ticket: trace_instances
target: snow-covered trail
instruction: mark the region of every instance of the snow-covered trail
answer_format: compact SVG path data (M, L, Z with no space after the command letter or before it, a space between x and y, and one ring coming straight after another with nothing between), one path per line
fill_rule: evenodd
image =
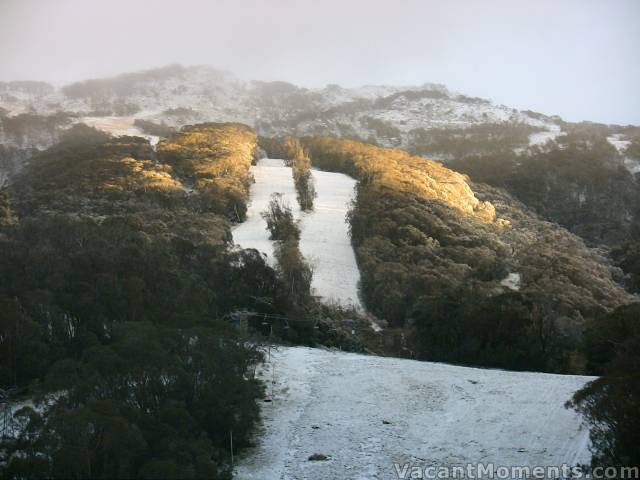
M152 145L156 145L159 141L159 136L147 135L134 125L135 118L131 116L124 117L112 116L105 117L82 117L78 121L87 125L115 136L135 136L142 137L148 140Z
M312 170L317 196L314 205L314 211L302 215L300 248L302 253L314 266L313 288L325 299L334 299L344 305L352 305L362 309L358 296L358 286L360 275L349 236L346 215L354 195L356 181L344 174Z
M480 462L506 466L584 464L590 461L588 430L580 428L581 420L575 412L564 408L564 403L592 377L516 372L471 368L408 360L361 355L301 347L279 348L261 373L273 395L273 402L262 404L264 427L258 438L258 445L241 458L236 469L236 477L243 480L256 479L397 479L393 464L410 462L423 468L428 465L456 465ZM328 461L308 461L309 456L317 453L328 455Z
M285 202L289 204L296 218L300 217L300 211L296 198L296 194L292 176L291 168L285 167L284 161L279 159L260 159L257 165L250 167L255 181L250 190L250 200L245 221L232 229L234 242L242 248L246 249L253 248L267 255L267 259L270 265L275 266L273 243L269 238L269 234L266 228L266 223L260 214L267 209L272 193L281 193Z
M291 168L286 167L283 160L273 159L262 159L252 169L255 181L251 188L251 198L248 208L246 221L232 229L234 242L243 248L254 248L267 255L268 262L274 266L273 244L266 229L266 223L259 214L267 208L272 193L282 193L285 201L290 205L296 218L300 220L301 235L300 242L300 250L305 257L315 267L312 285L314 292L326 301L334 300L343 305L354 305L360 308L357 292L360 277L355 258L348 234L348 227L345 221L345 217L354 193L355 180L343 174L317 171L312 171L318 195L314 204L314 212L302 213L297 202Z

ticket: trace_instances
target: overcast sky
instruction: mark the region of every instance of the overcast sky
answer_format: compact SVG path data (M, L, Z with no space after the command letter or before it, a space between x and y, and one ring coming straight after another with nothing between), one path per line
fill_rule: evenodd
M205 64L224 69L246 79L285 80L305 86L383 84L415 85L434 81L466 94L487 97L510 106L561 115L564 119L640 124L640 0L171 0L0 0L0 80L37 79L60 83L177 63L186 65Z

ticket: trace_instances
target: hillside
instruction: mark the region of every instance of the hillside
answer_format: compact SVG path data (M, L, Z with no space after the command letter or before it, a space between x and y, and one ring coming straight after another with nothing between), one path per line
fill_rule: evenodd
M0 105L8 117L23 114L49 115L59 112L68 112L79 118L111 117L136 118L177 126L205 121L237 121L253 126L260 135L289 135L319 134L371 140L384 146L397 146L433 157L446 159L457 156L445 137L457 137L467 151L474 148L479 154L489 136L491 148L504 147L517 150L532 145L540 145L561 135L573 126L556 116L494 104L489 100L450 91L443 85L427 83L417 86L365 86L351 89L329 84L323 88L304 88L282 81L266 82L241 80L228 73L209 67L186 67L173 65L157 69L125 74L110 78L88 80L67 85L59 89L37 82L0 82ZM637 129L613 125L608 134L611 141L623 150L637 133Z
M284 82L246 82L207 67L173 67L77 83L58 89L35 83L0 84L0 212L1 385L15 384L28 397L66 391L49 414L23 412L22 421L37 433L16 443L17 452L31 452L30 462L11 464L18 474L44 475L45 462L61 476L87 476L87 468L112 476L120 450L102 457L94 432L127 438L127 450L155 460L142 464L137 455L124 456L127 476L229 476L227 448L231 430L239 453L252 444L266 385L252 376L263 355L258 345L271 340L423 360L525 371L583 374L608 372L609 363L620 360L607 344L608 336L635 342L633 296L622 285L638 286L639 189L634 171L639 137L637 127L572 124L555 117L512 109L448 91L444 86L303 89ZM545 450L539 438L514 450L486 440L465 424L464 445L450 438L441 456L433 449L415 452L415 459L476 460L482 453L511 462L587 461L585 432L578 432L576 416L560 407L588 378L520 374L473 370L478 397L469 398L466 383L449 377L473 372L463 368L290 349L281 354L288 383L277 394L306 406L293 410L315 423L336 400L359 412L367 403L386 406L400 368L441 379L434 385L409 377L406 411L444 433L451 425L416 412L417 398L437 402L464 391L464 398L444 404L445 419L458 420L460 409L472 409L483 428L519 438L512 425L529 430L531 420L554 416L540 438L570 438ZM385 445L394 438L408 452L423 429L365 444L355 453L339 441L356 442L348 433L328 433L319 444L328 451L310 453L310 435L274 404L265 406L267 437L277 443L275 464L264 466L264 450L245 463L247 475L306 471L308 454L323 453L339 459L342 451L355 457L352 467L363 466L385 479L383 460L396 457ZM76 463L51 433L69 423L82 431L83 447L93 452L90 465ZM367 373L348 367L354 361L392 371L370 398ZM305 168L317 194L301 213L298 174ZM281 455L283 427L308 443L286 445L294 451L288 464ZM270 207L284 219L287 236L278 237L268 224ZM543 405L526 385L538 383L554 392ZM380 440L382 426L354 419L364 433ZM337 475L332 459L309 466ZM517 402L528 417L500 402L503 395ZM289 206L274 204L271 193L284 193ZM48 462L35 461L52 448L60 454ZM352 376L360 381L347 388L338 379ZM299 151L293 156L282 155L290 141ZM493 421L498 414L508 415L508 425ZM334 380L320 380L320 372L330 372ZM68 428L65 439L78 435Z
M618 285L622 275L601 252L588 248L581 240L560 227L546 221L503 191L475 182L437 162L402 151L328 137L306 137L301 140L316 168L346 174L358 181L353 205L344 224L350 186L340 205L329 206L343 212L322 220L326 202L336 187L319 183L318 211L295 215L301 218L300 252L319 273L310 282L320 296L360 302L389 329L383 334L366 339L364 348L404 356L519 369L582 372L585 364L578 342L586 326L599 316L635 299ZM141 137L113 137L79 125L67 131L62 143L35 157L33 163L8 188L11 207L21 224L55 229L58 216L64 215L64 223L86 223L99 231L115 217L133 220L142 234L187 251L202 247L230 249L232 238L244 248L257 248L268 255L272 252L265 227L258 219L270 193L289 189L289 202L297 210L289 168L282 172L283 185L271 184L276 179L259 177L255 188L264 192L250 203L250 190L257 167L250 167L259 143L250 128L237 124L204 124L185 128L154 147ZM264 298L248 290L220 300L225 306L284 312L289 309L276 280L255 280L270 292ZM323 245L321 238L329 223L338 221L342 227L332 228L334 245ZM317 315L317 306L304 305L304 315ZM342 275L335 268L345 257L350 259ZM332 327L329 323L319 337L326 339ZM441 341L424 343L424 339L437 337ZM267 277L275 275L265 263ZM313 334L304 342L318 341ZM315 172L317 179L330 174ZM231 224L242 223L231 232ZM351 246L345 237L349 229ZM338 247L347 250L338 256Z
M403 352L423 358L512 368L557 371L581 371L580 358L575 356L576 341L591 318L634 300L615 282L616 271L608 260L563 228L543 220L509 195L485 185L469 183L467 178L437 163L396 150L385 149L353 141L322 137L303 138L313 164L319 168L351 174L359 180L356 199L349 216L351 235L361 275L361 297L371 312L398 328Z
M386 147L399 147L424 157L450 162L453 169L471 175L473 180L503 188L548 220L559 223L591 244L612 247L637 240L640 197L636 175L640 161L640 129L636 126L605 125L588 122L571 123L554 116L526 110L521 111L455 92L435 83L416 86L368 86L347 89L333 84L323 88L302 88L282 81L272 82L246 81L210 67L185 67L174 65L157 69L125 74L116 77L82 81L57 89L38 82L0 82L0 143L11 149L23 149L18 153L0 152L0 180L8 181L32 154L24 148L47 148L58 140L62 131L73 123L83 122L114 134L142 135L154 142L182 126L209 121L236 121L252 126L259 135L326 135L359 140Z
M306 89L284 82L242 81L228 73L205 67L183 67L175 65L149 71L126 74L107 79L86 80L57 89L11 83L0 84L0 105L12 114L32 111L42 115L59 111L72 112L79 117L112 116L132 116L176 126L204 121L239 121L255 127L258 133L266 135L284 134L301 135L310 133L372 139L384 145L410 147L425 129L457 128L483 124L525 124L524 146L529 143L527 135L540 131L556 131L558 118L513 109L482 99L451 92L441 85L427 84L412 87L370 86L347 88L331 85L321 89Z

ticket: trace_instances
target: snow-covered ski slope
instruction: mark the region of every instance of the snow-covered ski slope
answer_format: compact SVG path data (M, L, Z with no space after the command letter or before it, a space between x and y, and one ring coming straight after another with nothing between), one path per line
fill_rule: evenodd
M137 136L145 138L153 145L157 144L159 140L158 136L144 134L139 128L134 125L135 118L131 116L127 117L108 116L106 117L83 117L79 118L78 122L83 123L87 125L110 134L117 137L126 135L131 136Z
M246 220L232 230L234 242L242 248L248 249L253 248L267 255L267 259L270 265L275 266L275 260L273 254L273 244L266 229L266 223L260 214L267 209L272 193L281 193L285 202L289 204L298 219L300 215L300 210L297 205L295 189L290 168L284 166L284 161L275 159L260 159L257 165L250 167L255 181L250 190L250 200L247 210Z
M350 241L346 219L347 212L354 195L356 181L344 174L313 170L312 173L318 195L314 203L314 211L303 214L300 247L302 253L314 266L314 277L312 285L318 294L327 299L333 299L344 305L353 305L359 308L358 287L360 276L352 246Z
M564 409L564 403L592 377L480 369L299 347L279 348L261 373L273 401L261 404L265 430L259 434L257 446L243 455L236 469L236 478L243 480L397 479L393 463L411 463L417 466L449 466L482 462L501 466L572 465L588 463L590 459L588 434L575 411ZM309 457L316 453L328 456L327 461L308 461Z
M312 173L318 195L314 203L314 211L306 213L301 212L296 197L291 168L286 167L283 160L269 159L262 159L252 169L255 181L251 188L251 197L246 221L233 229L234 242L243 248L254 248L266 255L270 264L275 265L273 254L273 244L266 229L266 224L260 215L267 207L272 193L281 193L299 221L301 230L300 249L307 260L311 262L314 268L312 287L315 293L327 301L334 301L345 306L352 305L360 308L357 291L360 276L348 234L348 227L345 221L345 217L354 193L355 180L345 175L314 170Z

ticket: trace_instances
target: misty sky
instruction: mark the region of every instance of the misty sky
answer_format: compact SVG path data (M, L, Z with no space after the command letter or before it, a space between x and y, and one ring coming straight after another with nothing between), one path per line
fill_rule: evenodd
M640 0L218 0L0 0L0 80L37 79L60 83L177 63L186 65L207 64L230 71L245 79L285 80L305 86L383 84L417 85L427 82L442 83L462 93L490 98L501 104L556 114L570 121L588 120L626 124L640 124Z

